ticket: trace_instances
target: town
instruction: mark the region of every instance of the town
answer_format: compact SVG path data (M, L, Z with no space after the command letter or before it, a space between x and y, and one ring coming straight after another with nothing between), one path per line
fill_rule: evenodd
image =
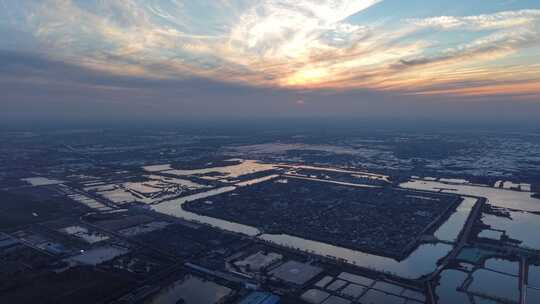
M28 133L4 136L12 144L2 147L2 173L0 217L0 300L7 303L31 303L39 295L47 303L305 303L309 304L358 303L469 303L487 301L498 303L533 303L540 298L540 244L534 232L538 227L539 203L533 196L540 183L524 173L489 176L438 176L428 168L390 167L378 170L342 164L343 155L355 156L341 146L311 146L324 156L315 162L313 150L306 150L305 159L300 145L244 145L251 139L240 137L241 146L229 142L224 148L218 136L205 139L183 135L152 135L156 149L140 149L138 136L121 135L132 140L117 141L119 133L42 134L51 137L45 145ZM326 163L332 153L338 158L335 164ZM289 148L296 150L293 157L286 154Z

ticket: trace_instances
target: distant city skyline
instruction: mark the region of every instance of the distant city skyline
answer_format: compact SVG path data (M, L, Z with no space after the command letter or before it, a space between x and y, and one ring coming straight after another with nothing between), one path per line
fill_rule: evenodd
M189 1L167 0L124 0L118 1L72 0L17 1L0 0L0 101L3 119L114 118L157 118L230 116L239 117L274 116L362 116L440 118L524 119L540 115L540 2L503 0L483 1L311 0L288 1L280 0L209 0Z

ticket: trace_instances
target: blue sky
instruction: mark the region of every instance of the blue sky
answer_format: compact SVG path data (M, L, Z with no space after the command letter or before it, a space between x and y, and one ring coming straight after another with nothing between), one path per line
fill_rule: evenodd
M496 105L515 105L516 113L535 108L540 98L540 1L484 0L480 1L314 0L259 0L204 0L192 1L170 0L30 0L26 1L0 0L0 89L6 92L0 100L10 115L26 117L29 108L43 109L33 114L46 113L60 115L97 115L105 108L119 115L127 107L143 116L150 108L154 114L211 115L315 115L319 114L410 115L415 111L429 116L438 111L434 103L459 114L464 104L474 102L488 109L484 114L496 115L491 108Z

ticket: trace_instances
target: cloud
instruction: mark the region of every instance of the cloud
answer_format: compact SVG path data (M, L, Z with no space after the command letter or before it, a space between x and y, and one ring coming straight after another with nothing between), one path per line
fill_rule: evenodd
M492 81L455 83L451 86L444 84L420 88L424 91L353 89L342 90L328 89L301 89L251 86L247 84L229 83L206 78L193 77L180 79L122 75L95 70L32 53L10 52L0 51L0 85L2 110L0 114L2 124L11 121L27 126L29 122L44 121L63 122L67 120L79 123L86 122L106 121L120 123L126 121L140 124L144 122L178 122L195 118L250 117L352 116L357 117L415 117L470 117L475 119L491 117L503 108L512 110L504 113L510 117L529 118L540 109L535 102L516 104L515 100L538 100L537 88L540 83L528 82L518 78L512 82ZM540 65L528 67L530 75L540 75ZM520 75L524 71L508 68L505 73ZM455 103L475 100L466 107ZM478 74L485 73L480 70L470 72ZM500 90L506 93L495 95Z
M429 27L447 30L464 29L476 31L483 30L491 30L512 28L537 24L540 19L540 10L528 9L529 10L507 11L490 14L485 14L473 16L465 16L461 17L451 16L441 16L422 19L409 19L408 21L413 24L420 27Z
M296 58L301 57L312 47L321 47L319 40L322 35L346 35L356 31L358 27L342 22L347 18L372 6L380 1L374 0L353 1L349 0L335 1L261 1L246 12L241 15L238 24L231 29L231 44L241 52L253 52L263 57Z
M193 1L167 0L160 1L122 0L115 1L79 0L12 1L0 0L0 29L15 36L34 37L35 43L16 43L0 42L0 49L29 54L39 50L41 57L54 62L56 69L65 69L63 81L80 80L77 75L83 70L89 85L129 87L183 83L198 79L230 86L286 89L353 90L361 89L410 93L439 92L469 83L472 90L497 94L497 90L484 90L477 86L484 79L483 86L496 88L495 83L518 78L525 83L533 80L525 59L512 60L504 68L515 70L513 75L504 74L498 63L518 57L525 51L540 46L540 10L528 9L467 16L442 16L373 22L363 22L361 18L350 18L361 12L365 13L383 0L300 0L296 1L274 0L248 1L209 0ZM33 69L32 75L38 78L44 72L29 65L31 60L24 66L11 66L12 77L26 69ZM14 62L24 62L25 58L15 58Z
M536 44L540 42L540 36L538 33L526 30L521 30L517 30L498 33L479 39L458 47L447 49L434 56L425 56L409 59L401 59L395 67L400 68L411 67L452 62L456 63L473 60L477 62L483 60L493 61L505 56L527 46Z

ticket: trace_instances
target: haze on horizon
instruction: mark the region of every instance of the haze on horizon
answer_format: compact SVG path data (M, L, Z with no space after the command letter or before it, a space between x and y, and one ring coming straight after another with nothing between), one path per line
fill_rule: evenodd
M531 0L454 1L342 0L204 0L192 1L170 0L58 0L28 1L0 0L0 92L0 119L22 121L35 119L122 118L232 117L340 116L429 118L530 119L540 116L540 2Z

